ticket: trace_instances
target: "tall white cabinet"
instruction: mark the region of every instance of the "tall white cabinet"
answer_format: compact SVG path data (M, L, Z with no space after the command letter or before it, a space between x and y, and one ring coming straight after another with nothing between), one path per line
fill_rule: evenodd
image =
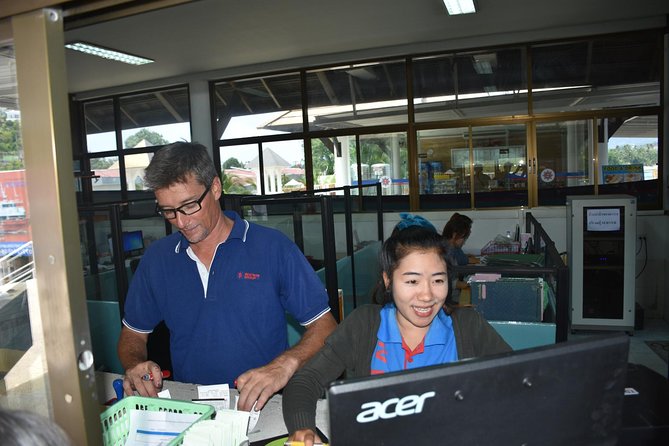
M570 275L571 317L571 330L587 329L618 330L633 332L634 328L635 288L636 197L627 195L618 195L600 196L568 196L566 209L568 260Z

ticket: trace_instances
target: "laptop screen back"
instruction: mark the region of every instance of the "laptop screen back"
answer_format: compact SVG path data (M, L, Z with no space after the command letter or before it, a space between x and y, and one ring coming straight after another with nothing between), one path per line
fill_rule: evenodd
M513 352L488 358L477 359L372 377L338 381L331 384L327 393L330 422L330 442L332 446L343 446L357 444L393 445L425 444L480 445L487 444L522 445L603 445L616 443L620 428L626 376L629 341L627 335L591 336L585 339Z

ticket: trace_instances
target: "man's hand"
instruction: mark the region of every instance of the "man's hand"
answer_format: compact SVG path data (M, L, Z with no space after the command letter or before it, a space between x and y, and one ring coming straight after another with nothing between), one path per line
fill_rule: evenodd
M261 410L269 399L286 385L299 366L297 360L293 360L289 357L284 356L278 358L267 365L259 368L249 370L241 375L236 381L237 388L239 391L238 410L249 411L255 407L255 410Z
M124 377L123 382L124 393L129 396L134 394L134 390L138 392L140 396L156 397L158 392L162 389L163 381L160 366L154 362L150 361L146 361L138 364L132 368L127 370ZM152 374L152 379L146 380L142 378L149 374Z
M296 431L291 435L289 437L289 441L299 441L303 442L305 446L313 446L314 443L322 443L322 441L318 435L314 431L310 429L302 429L297 431Z
M306 330L298 344L280 355L267 365L259 368L249 370L238 377L236 381L236 385L239 391L238 409L248 411L254 408L258 410L262 409L272 395L284 387L295 372L323 346L325 338L335 329L336 323L331 313L327 312L315 321L306 326Z

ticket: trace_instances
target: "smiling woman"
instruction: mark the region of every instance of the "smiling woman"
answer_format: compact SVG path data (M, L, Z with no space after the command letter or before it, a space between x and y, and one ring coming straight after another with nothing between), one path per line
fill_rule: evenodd
M316 433L315 414L316 400L322 396L326 386L345 372L347 378L368 376L441 364L507 351L511 349L491 326L472 308L451 309L444 306L448 290L447 264L444 259L447 247L443 237L435 231L421 226L413 225L397 231L384 243L379 257L382 274L383 305L366 305L357 308L343 320L316 356L291 379L284 391L283 404L284 418L292 441L321 441Z

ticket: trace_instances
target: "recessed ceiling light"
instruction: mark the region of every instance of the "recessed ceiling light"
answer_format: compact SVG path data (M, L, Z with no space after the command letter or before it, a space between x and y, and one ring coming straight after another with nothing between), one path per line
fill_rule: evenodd
M474 0L443 0L446 7L449 15L454 15L475 13L476 9L474 4Z
M107 59L134 65L141 65L155 62L153 60L149 59L111 49L105 48L85 42L77 41L79 42L72 42L65 45L66 48L92 55Z

